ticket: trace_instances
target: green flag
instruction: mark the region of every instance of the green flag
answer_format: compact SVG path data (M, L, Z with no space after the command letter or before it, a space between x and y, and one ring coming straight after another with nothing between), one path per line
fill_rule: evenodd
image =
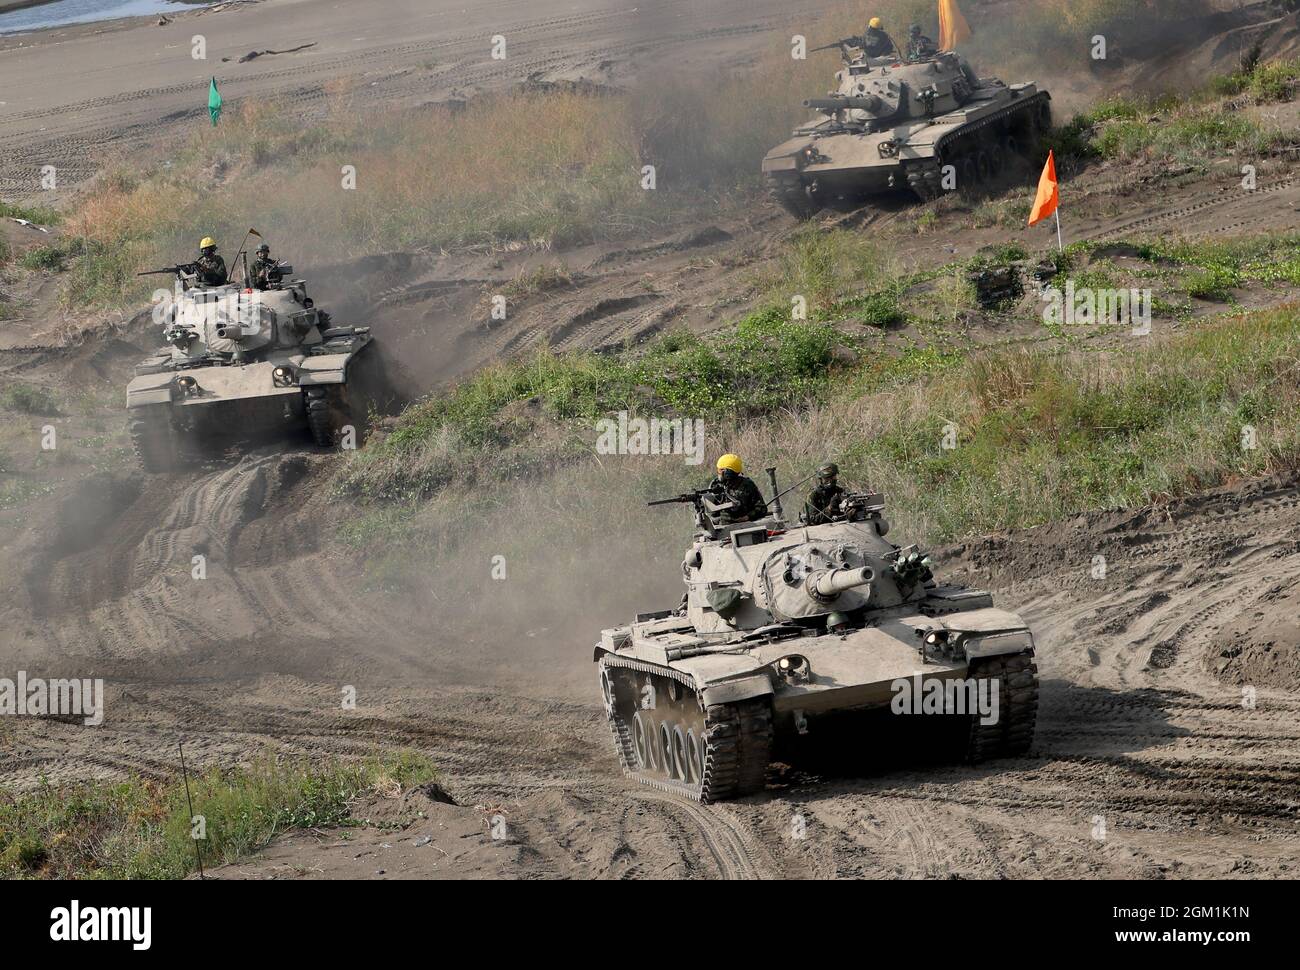
M222 110L222 99L217 87L215 77L213 77L210 86L208 105L212 126L216 126Z

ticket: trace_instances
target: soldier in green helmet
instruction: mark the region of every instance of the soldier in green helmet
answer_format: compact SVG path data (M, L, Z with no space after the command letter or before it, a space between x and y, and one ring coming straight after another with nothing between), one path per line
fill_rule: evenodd
M818 525L830 523L844 514L843 501L847 491L837 483L839 468L834 462L825 462L817 469L817 486L811 493L805 505L804 516L807 525Z

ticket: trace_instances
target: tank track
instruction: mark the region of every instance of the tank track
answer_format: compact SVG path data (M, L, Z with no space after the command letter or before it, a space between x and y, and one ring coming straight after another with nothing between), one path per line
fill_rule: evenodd
M809 195L800 176L787 174L779 176L770 175L766 177L766 184L770 195L781 207L801 221L812 218L822 208Z
M703 707L696 692L692 678L680 672L608 654L599 661L603 686L607 678L614 687L614 699L606 694L606 715L624 774L655 789L684 796L707 804L763 791L772 748L773 729L770 699L765 697ZM663 756L663 748L658 749L660 757L647 763L639 751L632 724L627 717L628 711L637 709L636 672L641 674L642 684L653 683L656 695L668 696L672 683L677 685L677 712L695 715L688 728L701 740L698 773L694 761ZM686 722L669 711L673 729ZM663 723L651 716L651 723Z
M178 463L175 434L171 426L167 405L156 405L133 409L128 424L128 429L134 453L139 464L147 473L167 473L173 471Z
M344 426L348 423L346 403L343 399L341 385L324 386L307 388L305 392L305 403L308 425L315 443L322 447L334 447Z
M966 751L966 760L975 763L995 758L1020 756L1027 753L1032 743L1037 715L1039 692L1037 669L1031 654L987 658L972 665L969 677L999 679L999 717L997 723L981 726L978 716L973 716Z
M1050 125L1050 97L1045 91L1008 106L994 114L965 126L944 137L935 145L935 157L908 163L905 170L909 188L924 202L932 201L944 193L941 185L942 167L947 164L957 165L960 170L967 157L975 164L984 134L991 128L1012 119L1019 121L1021 114L1028 129L1016 152L1020 158L1028 159L1045 127ZM1000 172L979 172L977 164L974 173L979 184L986 184ZM969 184L972 179L959 172L959 186L964 182ZM1010 161L1004 158L1003 165Z

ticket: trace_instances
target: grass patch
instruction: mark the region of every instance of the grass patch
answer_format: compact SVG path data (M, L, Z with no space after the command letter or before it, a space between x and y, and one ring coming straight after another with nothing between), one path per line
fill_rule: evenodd
M0 791L0 874L7 878L51 878L176 879L195 871L195 856L189 811L181 778L161 782L136 778L120 782L93 782L57 787L46 784L33 791L17 794ZM206 839L199 842L205 865L226 864L267 844L275 835L288 829L357 824L350 811L353 799L370 792L397 792L435 777L430 763L421 756L405 753L355 763L263 760L231 771L212 770L190 778L194 812L206 820Z
M58 225L63 217L60 212L52 208L41 206L28 206L0 201L0 218L12 218L23 219L44 226Z
M554 463L590 454L596 418L622 410L644 415L674 415L711 420L763 415L784 407L804 405L819 398L828 387L835 368L836 348L855 342L827 324L792 320L789 311L776 307L749 314L730 330L703 336L677 331L660 336L642 350L615 355L540 352L527 360L503 363L486 369L443 396L430 398L408 409L385 441L354 456L340 484L345 492L377 499L409 501L427 496L453 483L528 476Z
M31 415L51 416L59 414L58 403L54 394L46 388L36 385L13 383L0 389L0 409Z
M859 478L892 493L924 538L931 540L1032 525L1090 508L1143 504L1158 496L1204 488L1227 478L1295 467L1300 448L1300 373L1295 354L1300 338L1300 314L1293 308L1211 322L1157 344L1065 353L1049 349L969 353L917 345L892 354L869 355L828 382L821 346L813 356L820 391L783 410L767 407L749 423L730 420L724 410L713 412L719 447L741 439L755 468L798 454L811 440ZM387 443L359 454L341 476L344 486L374 499L394 497L412 500L473 485L465 466L473 454L463 443L439 452L439 447L463 432L465 407L487 426L512 413L508 397L584 384L590 359L555 356L529 364L535 382L491 402L484 386L413 408ZM566 440L567 453L546 445L557 424L538 413L527 435L492 457L502 479L532 462L532 476L590 464L595 437L590 427ZM609 396L587 399L588 415L642 405L631 383L609 384ZM418 477L434 453L445 461L437 487ZM948 423L959 428L960 446L951 452L939 447ZM1245 452L1239 446L1244 425L1256 428L1260 449ZM712 376L726 387L734 357ZM404 510L403 526L420 518L418 505Z

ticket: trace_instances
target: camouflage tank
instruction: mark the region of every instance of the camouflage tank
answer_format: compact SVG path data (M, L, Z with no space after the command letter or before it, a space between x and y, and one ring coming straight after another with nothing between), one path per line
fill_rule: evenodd
M706 491L667 500L694 503L698 532L683 564L687 593L679 609L641 614L632 623L603 631L595 655L606 714L624 771L645 784L707 802L760 792L769 763L818 734L870 737L851 725L899 712L901 694L932 698L944 732L944 756L971 761L1022 754L1029 749L1036 721L1038 684L1033 636L1020 616L994 607L989 592L936 583L926 558L915 548L891 544L879 494L849 494L842 514L822 525L786 525L777 494L770 518L727 525L728 502ZM980 710L961 701L974 689L994 701Z
M761 167L773 198L798 218L808 218L826 206L856 205L869 196L907 190L926 202L945 192L944 168L952 165L956 190L970 193L997 181L1008 167L1034 157L1041 134L1051 128L1050 95L1032 83L1008 85L997 79L978 77L968 62L952 51L908 58L868 58L859 51L845 51L846 65L837 74L837 89L828 96L803 102L819 114L766 156Z
M178 280L172 297L156 306L154 319L162 325L166 347L138 364L126 391L130 436L140 464L148 472L166 472L194 458L207 457L232 440L303 429L322 447L337 444L350 426L359 438L367 412L358 384L370 391L383 385L369 328L332 326L326 313L316 308L302 279L292 278L293 268L282 262L264 290L233 284L208 287L197 282L191 265L150 272L175 274Z

